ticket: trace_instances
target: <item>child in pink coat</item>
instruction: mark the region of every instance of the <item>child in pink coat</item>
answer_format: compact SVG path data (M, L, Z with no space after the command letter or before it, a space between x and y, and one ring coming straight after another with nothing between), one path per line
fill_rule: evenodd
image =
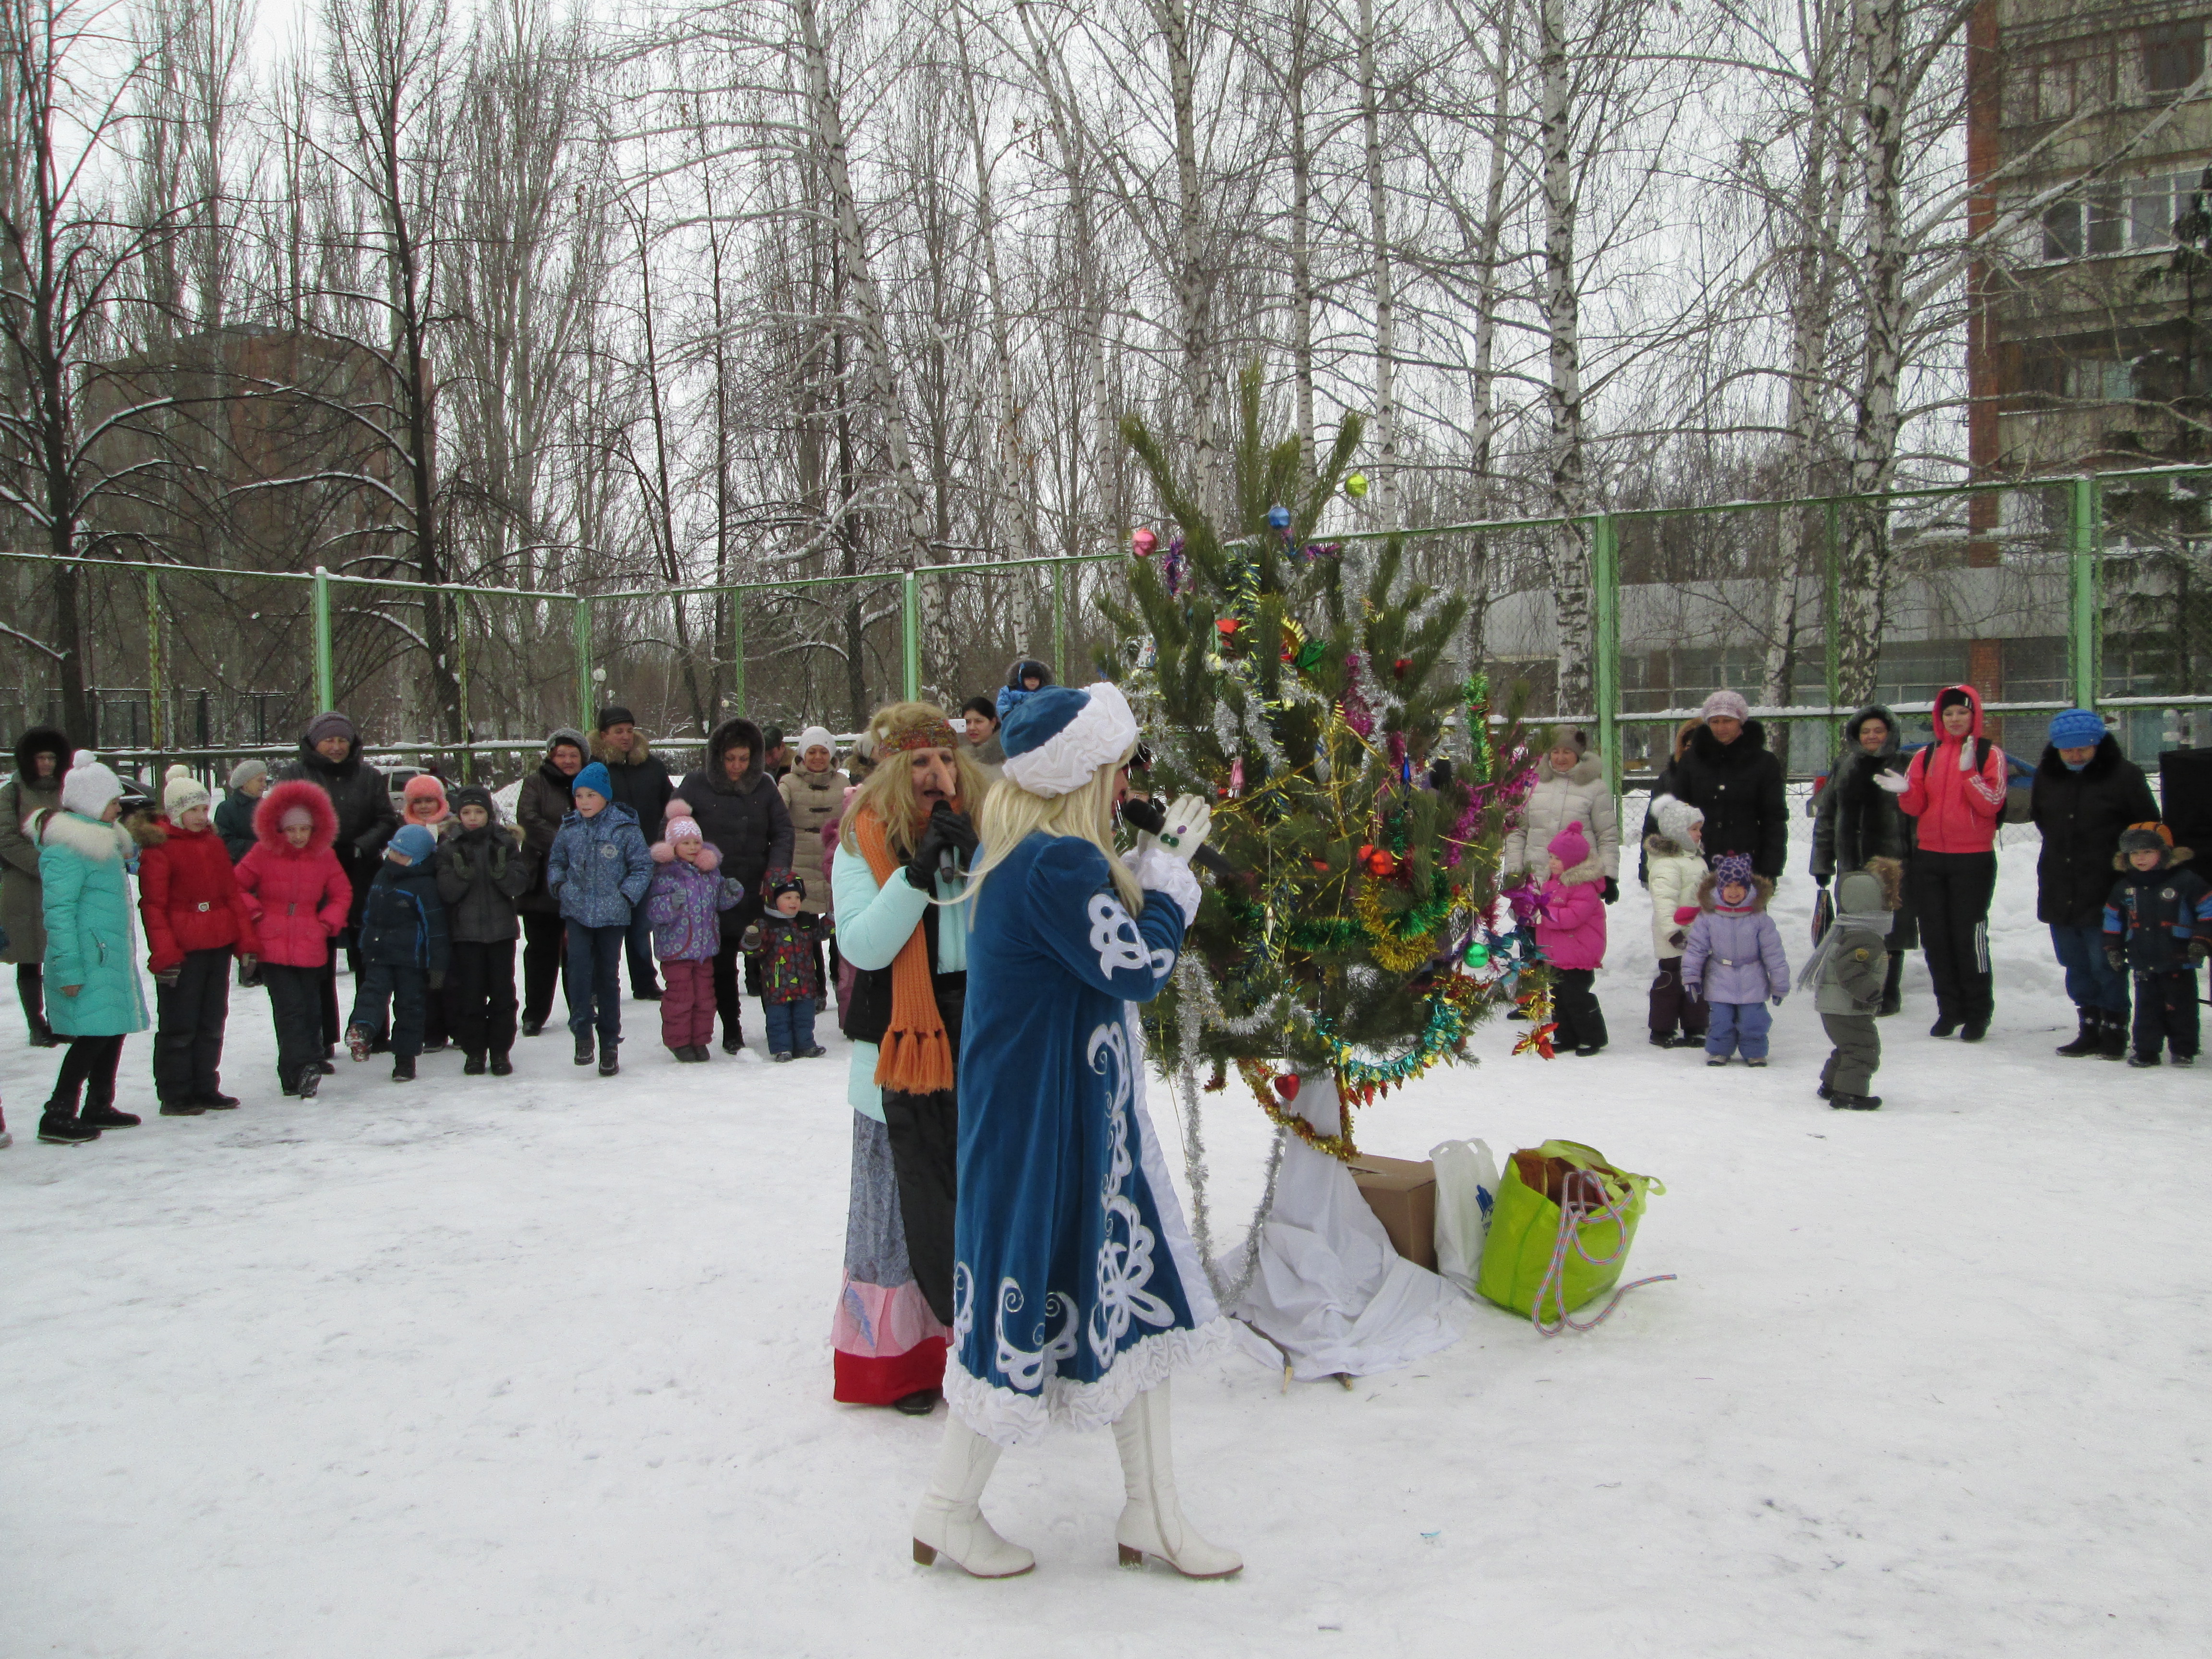
M1587 1057L1597 1054L1608 1041L1604 1018L1594 992L1595 972L1602 963L1607 940L1602 893L1605 874L1579 823L1571 823L1547 843L1548 876L1540 893L1535 941L1553 970L1555 1047Z

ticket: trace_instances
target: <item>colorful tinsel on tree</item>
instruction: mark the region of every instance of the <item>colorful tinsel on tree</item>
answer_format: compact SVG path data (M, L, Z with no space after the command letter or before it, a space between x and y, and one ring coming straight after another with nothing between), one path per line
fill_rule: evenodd
M1169 521L1172 562L1132 561L1132 606L1109 608L1121 637L1100 665L1129 691L1153 759L1146 784L1161 799L1197 790L1215 802L1212 844L1239 873L1212 878L1184 948L1206 976L1195 993L1182 975L1147 1012L1155 1053L1170 1068L1238 1069L1271 1115L1339 1157L1352 1153L1352 1109L1460 1056L1477 1023L1547 983L1524 929L1498 927L1498 860L1506 819L1533 777L1516 707L1495 732L1486 678L1459 678L1450 665L1466 610L1462 599L1413 579L1397 538L1362 560L1312 538L1360 441L1361 421L1348 416L1317 472L1304 470L1296 438L1262 441L1257 366L1243 380L1242 438L1230 459L1231 526L1217 526L1139 420L1126 420L1123 432L1150 473ZM1334 1081L1344 1109L1340 1135L1318 1136L1286 1101L1322 1076Z

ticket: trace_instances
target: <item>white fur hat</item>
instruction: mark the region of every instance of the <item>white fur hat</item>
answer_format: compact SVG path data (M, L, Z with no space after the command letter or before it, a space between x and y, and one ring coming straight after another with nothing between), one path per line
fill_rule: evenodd
M1085 689L1049 686L1029 696L1008 713L1000 734L1007 757L1003 775L1020 788L1050 799L1085 785L1101 767L1113 764L1134 748L1139 731L1123 692L1114 684L1101 681Z
M110 803L119 799L123 793L122 783L113 770L100 762L91 750L82 750L76 751L60 787L60 803L64 809L90 817L100 818Z
M1686 848L1690 846L1690 830L1705 822L1702 811L1670 795L1662 794L1652 802L1651 815L1660 835Z

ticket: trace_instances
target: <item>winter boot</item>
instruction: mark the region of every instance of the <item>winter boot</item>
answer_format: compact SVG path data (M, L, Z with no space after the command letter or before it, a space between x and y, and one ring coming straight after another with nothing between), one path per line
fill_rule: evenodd
M204 1115L208 1109L196 1101L188 1098L161 1103L159 1109L160 1115L166 1116L197 1116Z
M574 1063L580 1066L592 1065L595 1057L595 1039L589 1032L574 1039Z
M1948 1012L1942 1012L1929 1030L1929 1035L1933 1037L1943 1038L1951 1036L1958 1030L1960 1023L1956 1017Z
M98 1130L138 1127L142 1121L140 1115L118 1110L111 1102L87 1103L78 1119L80 1125Z
M664 1000L664 991L659 984L650 984L643 987L633 988L632 997L635 1001L658 1002Z
M735 1055L744 1051L744 1042L741 1027L735 1025L726 1026L721 1043L722 1052L729 1055Z
M1115 1528L1121 1564L1137 1566L1147 1554L1161 1559L1188 1577L1220 1578L1239 1571L1243 1565L1237 1553L1200 1539L1182 1517L1175 1486L1170 1439L1170 1396L1165 1381L1136 1396L1113 1427L1124 1471L1127 1504Z
M2126 1012L2106 1010L2104 1013L2100 1057L2108 1060L2119 1060L2125 1058L2129 1042L2129 1016Z
M395 1055L391 1079L395 1082L411 1082L416 1079L416 1067L415 1057L407 1055Z
M489 1063L491 1074L499 1077L511 1076L514 1069L510 1056L506 1051L491 1054Z
M1869 1111L1879 1109L1882 1103L1880 1097L1843 1093L1829 1093L1829 1103L1832 1109Z
M367 1062L374 1047L373 1034L365 1027L356 1024L349 1026L345 1034L345 1043L351 1059L356 1062Z
M538 1017L526 1017L520 1024L520 1034L525 1037L534 1037L542 1033L544 1024L544 1018Z
M1679 1039L1671 1032L1660 1032L1656 1030L1650 1032L1648 1038L1649 1045L1668 1050L1678 1045Z
M302 1099L312 1099L317 1097L323 1073L319 1066L312 1062L301 1068L295 1087L296 1095Z
M2079 1030L2075 1041L2055 1048L2057 1054L2066 1057L2079 1057L2099 1054L2102 1051L2104 1017L2102 1010L2085 1007L2078 1010Z
M1960 1041L1966 1042L1979 1042L1986 1037L1990 1024L1989 1017L1982 1016L1966 1020L1960 1030L1959 1036Z
M1032 1571L1036 1561L1030 1552L1000 1537L980 1511L980 1497L1000 1455L1000 1448L953 1417L949 1422L932 1482L915 1513L913 1524L913 1559L922 1566L933 1564L940 1554L974 1577L990 1578L1017 1577Z
M210 1110L226 1110L235 1109L240 1103L240 1099L222 1093L219 1091L213 1091L193 1097L197 1103Z
M604 1078L616 1076L619 1071L617 1045L614 1041L609 1041L602 1045L599 1056L599 1075Z
M464 1075L478 1076L485 1074L487 1068L486 1054L482 1050L465 1051Z
M100 1129L80 1123L74 1109L64 1111L50 1105L41 1116L38 1134L39 1141L49 1144L74 1146L97 1140L100 1136Z
M2126 1063L2131 1067L2142 1068L2160 1066L2162 1063L2160 1056L2155 1052L2148 1054L2129 1054Z
M26 1018L30 1048L50 1048L61 1046L62 1041L52 1030L44 1014L42 967L37 964L27 964L18 968L17 979L19 995Z

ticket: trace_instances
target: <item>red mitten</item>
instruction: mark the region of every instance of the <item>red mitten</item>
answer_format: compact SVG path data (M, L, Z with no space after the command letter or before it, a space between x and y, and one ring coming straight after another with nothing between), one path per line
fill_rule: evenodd
M1700 913L1698 906L1692 904L1686 904L1676 908L1673 918L1677 924L1687 924L1694 921Z

